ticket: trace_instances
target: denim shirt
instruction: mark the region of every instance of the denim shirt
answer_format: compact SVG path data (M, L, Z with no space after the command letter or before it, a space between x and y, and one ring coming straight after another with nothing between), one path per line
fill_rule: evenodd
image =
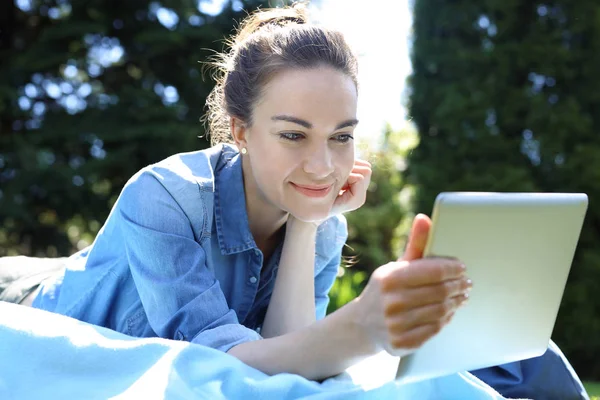
M128 181L93 244L68 259L64 273L44 285L32 306L105 327L136 337L159 337L189 341L225 351L240 343L261 338L259 333L273 289L282 248L282 243L266 261L251 235L247 217L240 154L231 145L219 145L206 150L175 155L143 169ZM329 300L328 294L337 274L342 249L347 237L346 221L341 215L326 220L317 231L314 271L316 318L324 318Z

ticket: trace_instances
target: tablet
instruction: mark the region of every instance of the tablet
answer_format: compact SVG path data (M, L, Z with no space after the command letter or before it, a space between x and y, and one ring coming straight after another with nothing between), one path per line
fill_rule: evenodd
M546 351L556 319L589 201L585 194L551 193L509 193L448 192L437 195L432 215L432 226L424 256L451 256L462 260L467 268L467 275L474 281L469 302L458 309L450 323L413 353L401 358L396 373L396 379L408 382L432 378L454 373L488 367L542 355Z

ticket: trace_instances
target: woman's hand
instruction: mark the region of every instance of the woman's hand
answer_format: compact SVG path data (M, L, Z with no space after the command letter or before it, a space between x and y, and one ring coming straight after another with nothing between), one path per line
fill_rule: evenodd
M345 185L342 188L331 209L330 215L336 215L341 213L355 210L361 207L366 202L366 194L371 178L371 164L366 161L357 159Z
M408 354L440 331L451 319L455 312L467 299L472 284L465 275L465 269L460 261L449 258L422 258L423 253L432 221L426 215L418 215L414 221L406 252L401 259L378 268L372 275L365 289L356 301L357 305L359 322L376 345L394 355L400 356Z

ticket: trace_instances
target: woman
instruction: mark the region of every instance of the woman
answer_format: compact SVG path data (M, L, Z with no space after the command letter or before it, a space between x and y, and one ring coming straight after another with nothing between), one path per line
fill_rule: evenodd
M308 24L304 8L297 6L258 12L245 19L227 54L221 56L219 80L208 101L208 119L213 146L207 150L177 155L143 169L128 182L92 246L67 259L65 272L45 281L32 296L34 307L62 314L134 336L185 340L222 350L269 374L291 372L313 380L334 376L359 360L383 349L402 356L436 334L468 297L471 284L459 259L421 258L431 220L424 216L416 217L404 259L381 266L373 274L359 298L326 317L328 294L336 276L347 231L342 213L357 209L364 203L371 172L369 163L354 158L353 130L356 126L357 84L357 62L340 33Z
M353 133L356 126L357 86L357 61L340 33L308 24L304 7L300 6L256 12L244 21L228 52L217 61L221 75L209 99L208 120L213 147L203 151L176 155L141 170L127 183L93 245L67 259L65 272L45 281L34 294L33 306L139 337L160 337L190 341L221 350L266 373L293 372L315 380L338 374L354 362L383 348L400 352L417 347L447 323L455 309L465 300L470 283L459 260L440 259L394 262L377 269L360 298L325 318L329 291L335 279L347 234L345 221L341 214L358 208L364 203L371 172L369 163L355 159ZM418 219L416 242L408 252L417 253L425 238L428 220Z

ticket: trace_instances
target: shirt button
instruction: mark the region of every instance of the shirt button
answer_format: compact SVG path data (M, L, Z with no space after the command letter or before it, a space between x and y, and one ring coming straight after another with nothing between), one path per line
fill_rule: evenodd
M257 282L257 278L253 276L249 279L250 283L255 284Z

